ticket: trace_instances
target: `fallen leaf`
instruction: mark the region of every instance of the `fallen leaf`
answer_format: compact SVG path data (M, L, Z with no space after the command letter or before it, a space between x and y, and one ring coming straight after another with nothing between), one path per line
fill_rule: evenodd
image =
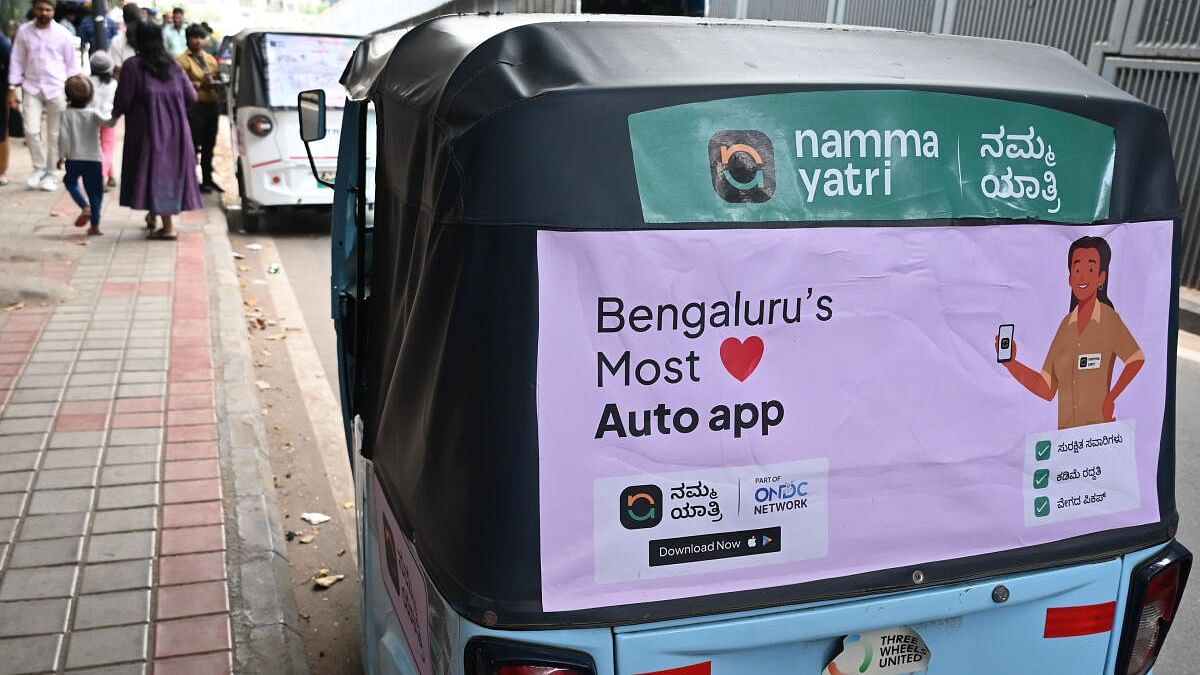
M269 335L264 339L275 341L286 339L286 333L278 333L276 334Z
M238 269L238 271L244 273L249 271L249 268L245 266L240 266L239 264Z
M268 349L262 349L261 352L264 357L265 356L271 356L272 352Z
M343 504L343 508L347 510L349 510L353 509L355 505L354 501L345 501Z
M328 589L346 577L342 574L332 574L328 568L321 568L313 578L314 584L321 589Z
M310 544L315 538L315 534L306 534L298 537L297 539L300 544Z
M344 556L346 552L346 549L342 548L344 549L340 549L337 553L337 556L340 557Z
M265 330L268 324L268 323L264 318L260 316L255 316L254 320L259 330Z
M15 311L19 311L25 307L25 303L23 301L19 301L9 305L5 307L5 310L10 312Z

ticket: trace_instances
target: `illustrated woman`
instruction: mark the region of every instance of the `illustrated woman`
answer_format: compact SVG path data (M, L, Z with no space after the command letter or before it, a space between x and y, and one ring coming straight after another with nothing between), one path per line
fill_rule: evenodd
M1048 401L1058 395L1058 424L1060 429L1114 421L1116 400L1143 367L1145 359L1144 354L1108 298L1111 249L1103 237L1083 237L1072 243L1068 253L1068 278L1071 290L1070 311L1062 321L1050 346L1041 371L1036 371L1017 360L1016 345L1014 340L1012 360L1002 364L1017 381L1034 394ZM1117 358L1124 363L1114 386L1113 377Z

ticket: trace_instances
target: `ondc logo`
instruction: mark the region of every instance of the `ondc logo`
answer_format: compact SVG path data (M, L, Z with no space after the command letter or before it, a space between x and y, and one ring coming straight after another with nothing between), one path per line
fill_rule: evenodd
M620 495L620 523L627 529L642 529L656 526L662 519L663 498L661 489L655 485L636 485L625 488Z
M742 131L726 130L715 133L709 143L709 161L714 190L723 200L733 203L759 203L769 201L775 190L776 182L773 146L767 135L759 131L746 130Z

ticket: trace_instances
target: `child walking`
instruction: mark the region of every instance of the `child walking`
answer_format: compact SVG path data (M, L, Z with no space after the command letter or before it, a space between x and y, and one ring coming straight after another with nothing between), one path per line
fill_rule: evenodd
M89 106L107 120L111 116L117 83L113 76L114 66L113 59L107 51L99 50L90 56L91 74L89 78L93 87L93 97ZM116 143L116 128L105 124L100 130L100 141L102 153L102 163L103 175L106 180L106 188L116 187L115 175L113 167L113 156Z
M60 154L65 160L64 185L74 201L82 209L74 224L77 228L90 224L87 235L101 235L100 224L104 187L100 141L100 129L107 119L94 109L87 107L93 96L93 87L88 78L76 74L65 81L65 93L69 106L63 111L60 123L59 146ZM81 178L87 195L86 201L78 186Z

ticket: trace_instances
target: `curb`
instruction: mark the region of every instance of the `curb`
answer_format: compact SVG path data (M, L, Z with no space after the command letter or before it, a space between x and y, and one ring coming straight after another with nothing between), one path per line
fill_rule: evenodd
M217 338L219 365L217 396L222 484L225 491L227 556L234 649L234 672L265 672L307 675L308 669L296 605L291 586L290 568L270 462L243 315L242 298L224 213L219 205L207 207L208 223L204 226L210 270L209 276L217 312Z

